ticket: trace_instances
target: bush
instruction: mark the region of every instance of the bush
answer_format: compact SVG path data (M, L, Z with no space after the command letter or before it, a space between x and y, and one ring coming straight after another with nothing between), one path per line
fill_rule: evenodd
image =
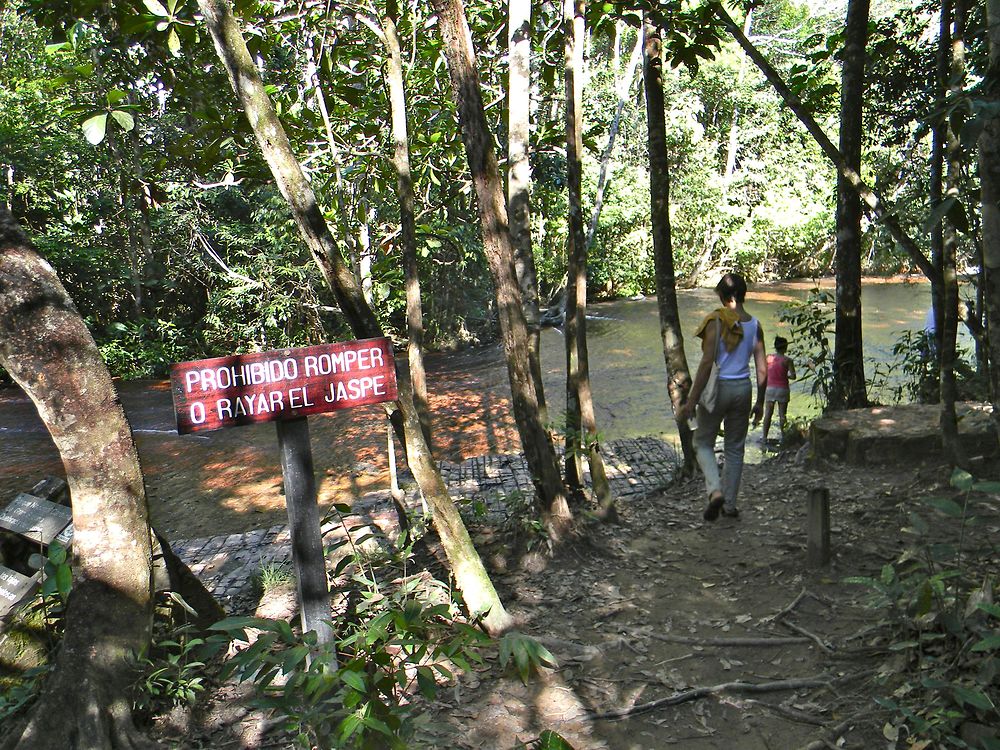
M172 322L163 320L143 319L138 322L114 323L107 328L108 339L98 345L102 356L112 374L128 379L153 378L167 376L171 364L200 356L200 350L192 346L190 333L182 329Z
M428 720L411 700L415 691L429 699L435 695L439 679L451 680L453 667L471 671L471 662L482 662L478 649L490 639L473 625L457 620L447 586L428 575L405 575L410 549L374 555L366 544L374 535L349 536L365 527L346 528L348 536L327 550L331 555L345 552L332 573L341 583L334 591L347 610L330 623L334 633L330 643L318 644L315 631L299 637L286 621L249 617L231 617L212 627L218 633L207 640L205 657L236 649L235 655L224 665L223 674L254 682L257 704L280 717L285 728L303 748L405 748ZM335 510L341 521L350 508L338 505Z
M982 494L1000 494L1000 482L978 482L965 471L955 470L950 483L958 492L952 497L929 498L923 502L933 517L932 522L916 511L909 512L909 524L904 530L913 542L894 565L885 565L878 578L851 578L847 581L863 585L873 592L872 604L883 611L882 623L888 634L888 649L898 656L885 662L878 671L887 695L877 701L897 714L894 723L885 728L886 736L906 737L910 748L946 747L1000 750L1000 738L993 729L992 739L983 735L970 744L962 735L971 736L969 727L1000 727L1000 607L993 600L995 574L984 573L978 561L968 559L965 545L977 521L973 513Z

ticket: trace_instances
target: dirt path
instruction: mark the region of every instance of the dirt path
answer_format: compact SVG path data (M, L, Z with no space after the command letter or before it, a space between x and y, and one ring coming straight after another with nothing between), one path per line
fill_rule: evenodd
M867 592L842 580L849 575L876 575L884 563L896 558L903 542L901 510L918 482L923 492L934 484L938 471L859 470L839 464L797 465L791 453L746 471L740 519L703 523L700 482L691 481L623 509L621 525L592 529L586 543L564 551L541 572L514 573L500 579L527 631L543 642L559 660L560 668L523 686L517 678L498 675L496 669L462 679L461 687L439 705L453 729L439 737L439 747L511 748L549 728L560 732L578 748L645 750L665 747L781 750L807 747L829 728L851 720L828 739L846 738L844 747L876 747L887 716L873 703L872 657L861 649L876 614L861 605ZM617 720L592 720L592 714L628 708L693 688L731 682L761 683L814 678L830 681L829 687L711 696ZM829 487L832 495L834 561L828 569L805 569L805 491L816 484ZM800 643L742 646L707 639L799 637ZM820 646L806 632L825 643Z

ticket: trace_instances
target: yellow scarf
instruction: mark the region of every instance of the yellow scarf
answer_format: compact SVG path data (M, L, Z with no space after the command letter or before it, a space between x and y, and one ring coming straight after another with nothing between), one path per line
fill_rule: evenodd
M707 315L701 323L695 333L697 337L704 338L707 326L712 320L719 320L721 327L721 335L727 351L732 352L740 342L744 334L737 312L726 307L720 307Z

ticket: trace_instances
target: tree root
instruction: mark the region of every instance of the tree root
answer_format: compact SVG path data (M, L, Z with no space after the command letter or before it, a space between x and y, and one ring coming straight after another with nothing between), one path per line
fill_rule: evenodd
M839 736L846 731L861 717L872 713L867 710L852 715L843 721L826 729L821 737L806 744L799 750L824 750L831 746L837 747L834 743Z
M822 717L782 705L770 703L763 701L749 699L746 703L762 707L787 720L799 723L808 724L821 727L825 725L826 720Z
M86 679L72 688L80 692L75 696L64 694L58 705L52 705L52 701L39 704L20 737L9 737L5 747L20 750L50 750L57 747L63 750L161 750L164 746L140 734L132 720L128 701L121 699L106 705L107 689L94 680Z
M746 637L742 636L722 637L705 637L652 633L641 634L664 642L687 645L706 646L739 647L754 647L783 646L810 642L810 638L803 636L799 637L787 636L763 637ZM640 635L638 632L633 635Z
M592 720L615 720L637 715L665 706L676 705L712 695L724 693L756 694L821 687L831 687L837 684L851 681L872 674L872 669L863 672L836 678L821 676L810 678L800 678L779 680L765 683L750 683L739 681L724 683L718 685L701 687L679 692L673 695L624 709L619 709L598 713L592 712L587 716Z
M102 583L84 579L76 583L68 601L66 619L68 624L52 671L23 731L13 733L4 740L3 750L150 750L163 746L141 735L132 721L129 685L135 678L131 655L141 647L149 618L147 609Z
M769 617L765 618L765 621L772 622L780 620L793 611L808 595L807 589L803 588L797 596L791 603L775 614Z
M818 636L798 625L783 619L781 622L786 627L816 643L817 646L826 654L831 655L834 653L834 649L826 643Z

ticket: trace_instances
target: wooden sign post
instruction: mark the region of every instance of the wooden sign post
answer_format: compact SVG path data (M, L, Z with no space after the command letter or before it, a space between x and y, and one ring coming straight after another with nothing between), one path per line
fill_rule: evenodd
M331 640L329 597L307 416L351 407L396 400L397 394L394 362L390 340L382 338L177 363L171 369L172 392L179 434L272 421L276 422L303 632L315 631L320 643Z
M830 563L830 514L829 491L824 487L814 487L809 490L807 504L807 564L811 567L824 567Z

